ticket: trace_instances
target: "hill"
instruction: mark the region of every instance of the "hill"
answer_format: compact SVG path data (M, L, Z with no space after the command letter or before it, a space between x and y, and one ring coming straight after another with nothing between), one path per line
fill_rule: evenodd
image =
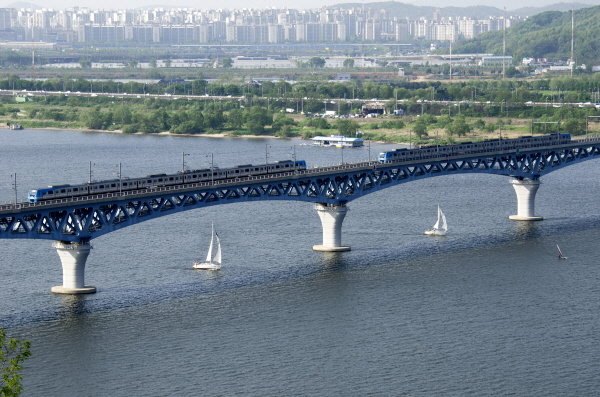
M566 12L574 9L576 10L584 8L589 8L593 4L573 3L556 3L551 5L539 7L524 7L514 10L507 11L509 15L521 16L522 17L527 17L539 14L544 12L551 11L557 11Z
M374 10L384 10L391 16L402 18L417 19L421 17L432 18L437 9L441 17L468 17L477 19L481 19L496 16L496 17L505 15L505 10L495 7L485 6L453 7L455 6L445 7L421 6L392 1L385 2L361 3L343 3L330 6L330 8L362 8ZM572 8L577 9L589 7L589 4L577 3L559 3L542 7L528 7L507 11L507 15L512 15L525 17L537 14L546 11L566 11Z
M518 61L524 57L545 58L569 58L571 45L571 12L550 11L536 15L506 31L506 53ZM598 34L600 30L600 5L575 11L575 58L578 64L598 64L600 57L600 42L598 42ZM501 56L502 50L503 32L489 32L467 41L460 42L455 51L465 53L493 53Z

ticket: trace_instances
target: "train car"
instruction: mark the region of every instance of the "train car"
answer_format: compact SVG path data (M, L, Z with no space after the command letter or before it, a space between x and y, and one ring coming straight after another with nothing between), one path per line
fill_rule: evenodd
M46 188L32 190L28 192L28 201L32 202L36 202L40 200L56 199L57 198L66 197L66 193L72 191L71 185L53 185Z
M285 160L274 163L259 165L245 165L224 169L216 168L185 171L174 174L156 174L138 178L112 179L77 185L56 185L41 189L35 189L28 192L28 201L34 203L40 201L81 196L119 192L142 189L181 185L191 183L197 183L224 180L228 178L241 178L253 176L264 175L306 170L306 161L297 161Z
M208 182L222 179L227 178L226 171L218 168L206 169L193 170L184 172L184 183L193 183Z
M541 136L523 136L518 138L508 139L492 139L479 142L464 142L452 145L436 146L425 146L418 149L397 149L393 151L379 153L378 160L383 163L390 162L412 161L442 156L455 156L509 150L523 149L547 146L567 144L571 141L571 135L564 133L562 134L552 134Z

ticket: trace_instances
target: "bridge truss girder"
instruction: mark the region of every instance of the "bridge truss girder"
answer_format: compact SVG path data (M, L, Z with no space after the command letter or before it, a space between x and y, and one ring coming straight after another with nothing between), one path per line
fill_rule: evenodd
M317 169L284 179L255 182L241 180L235 183L215 185L191 191L164 192L150 196L127 199L116 194L113 202L76 203L59 208L32 207L6 214L0 214L0 238L18 238L41 239L75 242L84 242L108 233L148 220L188 210L223 204L263 200L292 200L326 204L341 205L368 194L403 183L430 177L463 173L487 173L508 176L519 179L537 179L541 176L566 166L598 157L600 153L600 142L583 144L557 149L453 159L436 159L408 164L394 164L364 163L360 165L345 165L333 171L321 172Z

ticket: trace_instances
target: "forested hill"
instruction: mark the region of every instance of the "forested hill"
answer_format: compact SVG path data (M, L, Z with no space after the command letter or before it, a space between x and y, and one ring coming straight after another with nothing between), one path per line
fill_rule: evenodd
M516 63L524 57L545 58L569 58L571 49L571 12L563 12L549 11L531 17L527 20L506 30L506 55L512 55ZM600 64L600 6L575 10L575 59L578 64L584 63L590 65ZM502 55L503 32L491 32L480 35L474 39L461 42L456 48L456 52L467 53L493 53L497 55Z
M506 14L511 15L526 17L548 11L564 11L572 9L578 9L588 7L591 5L577 2L567 3L557 3L540 7L527 7L506 11L501 8L483 5L464 7L452 6L438 7L421 5L417 5L394 1L376 2L366 3L338 3L328 8L361 8L387 12L389 16L401 18L417 19L423 17L431 19L437 11L442 18L454 17L455 18L470 17L468 18L482 19L492 17L500 17Z

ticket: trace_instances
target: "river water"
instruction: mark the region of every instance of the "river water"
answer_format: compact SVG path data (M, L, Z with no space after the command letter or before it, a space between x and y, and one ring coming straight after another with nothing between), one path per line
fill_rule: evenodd
M31 339L33 354L23 371L26 396L231 396L351 395L412 396L518 396L595 395L600 385L600 262L598 258L600 235L600 167L597 161L589 161L543 176L535 211L546 220L534 223L511 222L507 217L516 212L516 199L507 177L469 174L431 178L386 189L351 202L343 228L343 244L352 246L352 252L333 254L312 252L311 247L322 240L320 222L311 204L300 202L256 202L197 209L146 222L95 239L86 268L86 283L98 287L98 293L86 296L52 295L49 288L62 282L61 264L49 240L0 240L3 253L0 264L0 324L12 336ZM76 183L88 180L90 160L94 179L115 177L121 162L124 177L180 170L183 157L189 169L209 166L211 152L218 166L260 162L296 157L314 165L368 159L368 148L345 150L304 146L300 140L202 138L27 130L2 132L0 201L13 200L10 173L17 173L17 195L23 198L27 189L58 183ZM224 265L220 272L193 272L190 263L205 256L213 220L222 240ZM448 217L449 235L441 239L421 234L434 223L438 201ZM394 145L372 144L370 158ZM559 244L569 259L557 260L555 244Z

